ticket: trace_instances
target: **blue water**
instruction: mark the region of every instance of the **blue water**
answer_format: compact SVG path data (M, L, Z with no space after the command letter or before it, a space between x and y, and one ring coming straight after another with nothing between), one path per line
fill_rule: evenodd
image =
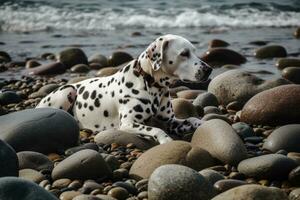
M56 53L69 46L80 46L88 56L94 53L101 53L108 56L115 50L124 50L136 56L155 38L162 34L169 33L182 35L192 41L197 48L200 55L206 51L209 40L216 38L225 40L231 44L231 48L247 56L249 62L242 66L251 70L259 70L263 69L272 72L272 75L261 75L265 76L278 76L279 72L274 67L275 60L263 61L258 61L253 58L253 53L256 47L248 43L252 41L259 40L268 41L272 44L283 44L291 55L300 51L300 41L294 39L292 34L295 29L300 26L300 0L294 0L255 0L251 1L241 0L217 0L213 1L207 0L164 0L81 0L9 0L0 0L0 41L5 45L0 45L0 49L9 52L15 60L21 60L30 57L36 57L45 52L51 52ZM132 36L132 32L139 32L141 36Z

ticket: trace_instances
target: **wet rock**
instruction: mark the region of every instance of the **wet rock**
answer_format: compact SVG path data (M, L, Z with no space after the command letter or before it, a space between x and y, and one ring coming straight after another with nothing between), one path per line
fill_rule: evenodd
M259 46L263 46L268 44L270 42L266 41L256 40L258 41L253 41L248 44L250 44Z
M125 189L121 187L114 187L116 188L112 188L108 193L108 195L115 198L119 200L125 200L129 195L128 191Z
M211 185L204 179L204 177L199 174L194 170L190 168L184 166L174 165L165 165L158 168L154 171L149 180L148 189L148 196L149 200L168 200L172 199L185 200L197 199L198 200L206 200L211 199L214 195L213 189Z
M61 151L77 144L79 134L79 130L78 125L73 117L66 112L58 109L46 108L41 108L39 109L30 109L16 112L1 116L0 117L0 125L1 129L0 138L5 141L13 147L17 152L22 151L34 151L44 153L57 152L61 152Z
M247 152L245 147L242 141L236 133L229 124L222 120L218 119L213 119L203 123L200 127L198 127L193 136L191 143L193 147L199 147L204 149L210 153L214 157L226 164L236 165L243 159L247 158Z
M66 67L60 62L55 62L53 63L45 64L34 68L28 69L28 74L31 75L48 75L61 74L65 72L66 71Z
M35 170L31 169L23 169L19 171L19 177L36 183L40 183L41 181L46 179L44 175L41 173Z
M54 166L52 162L50 161L48 157L43 154L37 152L29 151L22 151L17 153L18 158L19 162L19 169L33 169L39 171L43 170L47 170L52 171L52 170Z
M296 167L297 167L297 163L293 160L283 155L279 154L266 154L268 155L264 155L247 159L239 163L238 167L238 171L244 174L249 177L252 177L260 179L264 179L279 180L287 178L288 175L290 171Z
M282 73L282 77L294 83L299 84L300 84L300 67L287 67L283 69Z
M207 151L197 147L192 147L189 142L179 141L173 141L168 143L156 146L150 149L141 155L134 163L131 168L129 173L131 177L136 179L149 178L153 171L157 168L165 164L177 164L184 165L196 170L201 170L208 167L213 166L215 162Z
M206 93L199 94L195 100L193 101L193 105L196 106L206 107L207 106L217 106L219 105L218 100L216 97L216 96L209 92L204 92Z
M26 63L25 68L27 69L34 68L41 65L38 61L34 60L28 60Z
M277 188L273 187L267 187L258 185L248 184L250 185L245 185L237 187L236 187L218 195L211 200L223 200L227 199L234 200L242 200L240 199L247 200L288 200L287 196L284 192Z
M215 77L210 83L208 87L208 92L210 92L216 96L220 104L226 105L231 102L236 101L242 104L248 101L251 97L260 92L280 85L289 84L290 82L284 79L275 79L266 81L260 78L245 71L241 70L230 70Z
M278 45L268 45L270 46L265 46L260 48L255 51L255 57L261 59L269 58L280 57L286 57L287 55L286 49L282 46Z
M287 67L300 67L300 59L296 58L280 58L282 59L278 59L277 63L276 61L276 67L281 70L282 70Z
M77 64L88 64L87 58L85 54L81 49L77 48L69 48L60 52L57 56L57 60L62 63L67 67L65 68L70 68Z
M294 34L295 38L300 38L300 27L299 27L295 30Z
M210 41L209 44L209 48L222 47L226 47L230 45L230 44L223 40L218 39L214 39Z
M106 67L101 69L97 72L97 76L100 77L104 77L109 76L115 74L118 70L119 72L119 68L113 67Z
M300 186L300 166L297 167L290 172L288 178L290 183L292 183L294 185Z
M273 88L262 92L256 95L248 101L245 105L242 110L241 117L241 121L251 124L277 125L296 123L300 123L300 107L298 103L300 100L300 85L291 84Z
M195 107L191 102L185 99L179 98L171 100L175 116L180 119L185 119L189 117L197 117L198 115L197 109Z
M4 51L0 51L0 57L2 58L3 62L7 63L10 62L11 62L11 58L9 54L8 53Z
M142 149L148 149L156 145L157 145L157 143L153 141L143 139L134 134L125 132L124 131L114 130L106 130L97 134L94 139L97 144L110 144L114 143L125 146L130 143L134 144L137 148Z
M177 92L177 96L178 98L189 99L195 99L201 92L201 90L183 90L185 91L181 91Z
M1 93L0 94L0 105L5 105L9 104L18 103L23 100L21 98L17 93L16 93L12 91L5 91Z
M100 54L96 54L92 55L91 57L89 57L88 61L89 59L89 63L96 63L100 64L100 68L98 69L105 67L109 66L108 65L108 61L106 57L104 55Z
M232 124L232 127L239 136L243 139L247 137L251 137L255 135L255 132L254 134L253 128L252 128L247 124L243 122L239 122Z
M40 199L47 200L58 200L57 198L33 182L18 178L10 177L3 177L5 178L0 178L0 199L21 200L19 199L26 200L42 200Z
M221 66L227 64L232 64L239 65L244 63L247 61L245 57L237 52L233 50L225 48L212 48L205 52L206 53L202 56L201 57L202 60L212 66Z
M280 150L284 150L288 152L299 152L300 154L300 145L299 147L300 139L300 124L290 124L281 127L272 132L265 141L263 147L263 148L268 150L274 152L274 153Z
M97 152L93 150L85 149L87 150L82 150L73 154L62 161L56 166L54 168L52 172L52 177L54 180L62 178L77 179L83 180L90 179L94 179L98 178L109 177L111 174L111 170L105 162L101 155Z
M18 159L14 149L8 144L5 142L1 140L0 141L0 177L9 176L18 176Z
M71 70L70 68L71 72L76 73L85 73L89 71L90 71L90 69L88 65L84 64L76 64L78 65L74 65L72 68L71 66Z
M227 180L221 180L217 181L214 185L214 188L219 192L217 193L221 193L233 188L243 185L247 184L247 182L239 180L229 179L225 179Z
M117 66L123 64L132 60L133 60L133 57L129 54L125 52L121 51L115 51L115 53L114 51L110 57L109 57L108 61L108 65L111 66Z

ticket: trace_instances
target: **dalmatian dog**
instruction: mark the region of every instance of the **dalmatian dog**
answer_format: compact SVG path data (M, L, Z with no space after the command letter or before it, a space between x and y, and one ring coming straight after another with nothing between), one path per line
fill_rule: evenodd
M201 124L201 120L193 117L185 119L177 119L174 114L172 107L169 89L170 84L177 80L195 82L199 82L207 80L212 70L209 66L198 58L195 53L195 48L189 41L182 37L168 34L158 38L136 59L129 63L113 75L106 77L91 78L77 83L62 86L43 98L36 108L51 107L65 110L72 114L79 124L80 127L90 129L94 131L100 131L108 129L117 129L125 131L145 137L150 137L162 144L173 140L167 133L181 135L195 129ZM165 131L155 127L147 126L147 122L153 117L170 127Z

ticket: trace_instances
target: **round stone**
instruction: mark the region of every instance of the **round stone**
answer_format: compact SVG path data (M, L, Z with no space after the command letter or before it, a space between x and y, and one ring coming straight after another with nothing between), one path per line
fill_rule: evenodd
M62 161L57 165L54 168L52 172L52 178L55 180L62 178L68 178L73 180L76 179L84 180L88 179L92 179L108 177L111 175L111 170L106 163L100 154L96 151L88 149L84 150L82 150L73 154Z
M247 124L243 122L239 122L232 124L232 127L239 136L243 139L247 137L251 137L255 135L253 128L251 127Z
M296 58L280 58L276 63L276 67L281 70L285 69L284 68L293 66L296 67L300 67L300 59Z
M87 58L85 54L81 49L77 48L69 48L60 52L57 56L57 60L58 60L66 66L66 68L70 68L77 64L88 64Z
M206 93L199 94L195 100L193 101L193 105L196 106L206 107L207 106L218 106L219 104L217 97L213 94L209 92L204 92Z
M289 84L289 85L279 86L262 92L256 95L248 101L245 105L242 110L241 117L241 121L251 124L276 125L275 126L286 124L299 123L300 121L300 104L297 103L300 102L300 85Z
M59 85L57 84L48 84L46 85L41 87L38 91L31 94L30 95L29 97L31 98L35 98L44 97L46 96L53 91L59 87Z
M289 196L289 200L300 200L300 188L295 188L297 189L293 189L290 193Z
M18 159L15 151L10 145L5 142L1 140L0 141L0 177L9 176L18 176Z
M209 48L224 47L226 47L230 45L229 43L223 40L218 39L214 39L210 41L209 44Z
M34 60L28 60L26 63L25 68L30 69L28 68L33 68L41 65L38 61Z
M113 197L119 200L125 200L129 195L128 191L125 189L121 187L114 187L116 188L112 188L108 193L108 195Z
M11 104L20 103L18 102L22 101L21 97L16 93L12 91L6 91L1 93L0 94L0 105L4 105Z
M21 169L23 170L19 170L19 177L36 183L40 183L42 181L46 179L46 178L43 174L38 171L31 169Z
M174 113L177 118L181 119L185 119L191 117L198 117L198 113L197 110L193 104L189 101L185 99L179 98L175 99L174 98L171 102L172 104Z
M108 65L111 66L118 66L125 63L130 61L133 60L133 57L129 54L125 52L121 51L116 51L109 57L108 61Z
M89 59L89 63L96 63L100 64L100 68L107 67L108 65L108 61L106 57L107 56L105 56L101 54L96 54L92 55L91 57L89 57L88 61Z
M255 51L255 57L261 59L269 58L280 57L286 57L287 55L286 49L282 46L278 45L268 45L270 46L265 46L260 48Z
M281 127L273 131L264 142L263 148L268 150L274 152L274 153L280 150L284 150L288 152L299 152L300 154L300 124L290 124Z
M205 170L201 170L199 173L212 185L214 185L217 181L225 179L225 176L218 172L214 170L210 169L203 169Z
M61 74L65 72L66 70L66 68L64 64L60 62L52 62L54 63L45 64L38 66L34 68L27 69L28 74L31 75L50 75Z
M137 136L137 135L118 130L112 130L107 130L99 132L95 137L94 140L97 144L105 144L109 145L113 143L115 143L124 146L131 143L135 145L137 148L145 150L157 145L157 143L151 140L145 140L140 137Z
M299 84L300 84L300 67L295 67L291 66L293 67L287 67L282 70L282 77L294 83Z
M23 200L42 200L40 199L47 200L57 200L57 198L38 185L30 181L25 180L20 178L10 177L2 177L4 178L0 178L0 199L18 200L22 199Z
M298 38L299 40L300 36L300 27L299 27L295 30L294 34L295 38Z
M176 94L178 98L189 99L195 99L201 92L201 90L191 90L187 89L189 90L185 90L177 92L177 94Z
M247 182L239 180L229 179L225 179L227 180L221 180L217 181L214 185L214 188L219 192L217 193L221 193L233 188L236 187L247 184Z
M294 184L292 185L300 186L300 166L297 167L290 172L288 178L290 183Z
M85 144L78 146L70 148L65 151L65 155L69 156L79 151L86 149L91 149L97 151L99 150L99 148L97 144L93 143L85 143Z
M131 178L132 177L135 179L142 179L149 178L155 169L163 165L168 164L177 164L184 165L196 170L201 170L214 165L215 161L208 152L200 148L191 146L190 143L182 141L173 141L168 143L156 146L150 149L141 155L134 163L131 168L129 173Z
M0 57L4 59L2 60L6 63L11 62L11 58L9 54L8 53L4 51L0 51Z
M119 72L119 68L115 67L106 67L101 69L97 72L97 76L100 77L104 77L109 76L115 74L118 70Z
M21 111L15 112L5 115L0 116L0 128L1 126L0 139L5 141L13 147L17 152L22 151L34 151L42 153L46 153L61 152L70 147L74 146L78 143L79 129L78 124L72 116L66 112L58 109L48 108L41 108L37 109L29 109Z
M290 171L296 167L297 167L297 163L293 160L291 159L286 156L279 154L266 154L268 155L264 155L247 159L239 163L238 167L238 171L244 174L249 177L252 177L260 179L266 179L277 180L286 179Z
M210 153L214 157L226 164L236 165L243 159L247 158L247 153L246 148L242 141L230 125L224 121L219 119L213 119L203 123L202 125L198 127L193 136L191 143L193 147L198 147L202 148Z
M89 71L90 71L90 69L88 65L84 64L78 64L74 65L72 68L71 66L71 70L70 68L71 72L78 73L85 73Z
M226 200L224 199L233 200L242 200L240 199L247 200L288 200L287 194L278 188L272 187L268 187L257 185L250 184L248 185L244 185L237 187L234 188L220 194L213 198L212 200Z
M275 79L266 81L248 72L242 70L236 69L238 70L230 70L219 75L214 78L210 83L208 87L208 91L216 96L220 104L225 105L235 101L243 105L245 103L252 97L256 94L262 91L281 85L291 83L284 79Z
M221 48L214 48L207 50L203 56L201 56L201 59L212 66L221 66L227 64L233 64L237 65L245 63L247 61L245 57L239 53L233 50L225 48L223 48L219 47Z
M22 151L17 153L18 158L19 162L19 169L33 169L39 171L43 170L47 170L52 171L52 170L54 166L52 162L50 161L48 157L43 154L37 152L29 151Z
M185 200L197 199L198 200L207 200L212 198L214 194L213 190L212 185L205 180L204 177L199 174L194 170L190 168L183 166L171 164L165 165L160 167L155 170L149 179L148 190L148 200L168 200L172 199Z

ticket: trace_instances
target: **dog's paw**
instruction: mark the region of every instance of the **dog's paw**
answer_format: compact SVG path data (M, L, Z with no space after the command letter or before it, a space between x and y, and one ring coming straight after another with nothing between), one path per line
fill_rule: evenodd
M199 119L194 117L191 117L187 119L187 120L195 130L196 129L203 123L203 121Z

